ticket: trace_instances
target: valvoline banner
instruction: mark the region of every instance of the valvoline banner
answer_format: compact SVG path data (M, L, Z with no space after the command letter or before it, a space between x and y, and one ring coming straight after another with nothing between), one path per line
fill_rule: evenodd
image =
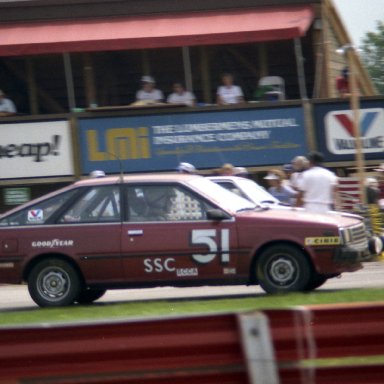
M179 162L190 162L200 169L220 167L224 163L228 162L238 166L280 165L291 161L294 156L306 154L307 150L302 107L277 108L246 110L193 112L139 116L79 118L79 127L82 173L88 173L98 168L109 173L116 173L122 170L127 173L132 172L163 171L175 170Z
M317 105L315 109L316 123L316 130L318 138L319 149L324 153L327 161L343 161L353 160L356 152L356 142L354 124L354 113L348 108L348 104L340 104L333 104ZM384 106L382 102L374 101L365 101L361 103L361 107L358 112L359 117L358 124L358 130L364 155L368 159L382 159L384 151Z

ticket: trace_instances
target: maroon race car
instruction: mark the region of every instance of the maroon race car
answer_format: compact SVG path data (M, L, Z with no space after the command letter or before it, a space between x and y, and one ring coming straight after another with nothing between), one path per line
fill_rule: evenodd
M12 210L0 217L0 283L27 283L31 297L39 306L57 306L91 302L102 296L107 289L170 285L177 286L232 284L259 284L267 293L310 290L322 285L328 278L360 269L362 260L369 254L364 224L358 218L308 213L301 210L274 210L264 206L258 206L230 192L201 176L174 175L148 175L107 177L82 181Z

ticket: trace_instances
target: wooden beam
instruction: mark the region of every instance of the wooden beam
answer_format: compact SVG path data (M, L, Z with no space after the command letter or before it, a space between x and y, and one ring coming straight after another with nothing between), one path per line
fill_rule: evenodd
M256 65L248 60L249 59L242 54L235 48L233 48L229 47L228 49L227 47L228 52L235 57L235 59L247 69L247 72L251 73L252 75L253 76L257 78L260 77L260 71Z
M200 59L201 73L202 77L201 78L202 82L203 98L204 102L209 104L212 103L211 81L209 67L209 55L208 48L205 46L201 46L200 49Z
M71 57L70 53L66 52L62 54L65 74L65 78L68 104L70 112L76 108L76 104L75 91L73 75Z
M36 89L38 96L45 105L49 108L51 112L56 113L63 113L67 112L55 99L50 96L48 92L41 88L42 87L37 86ZM3 59L3 62L6 67L13 72L13 73L18 79L26 84L26 87L28 87L28 80L27 76L24 71L20 70L14 65L9 60Z
M193 85L192 70L191 66L190 49L189 47L182 47L182 54L183 64L185 83L186 88L189 92L193 92Z
M325 87L324 92L324 96L327 98L335 97L336 95L334 85L334 79L331 73L330 67L331 57L331 47L332 49L330 34L330 25L328 16L327 5L325 0L322 5L322 12L323 34L323 44L324 44L323 48L324 62L323 61L324 67L324 76L326 80L323 83Z
M38 91L37 89L35 75L33 59L31 58L26 58L26 62L25 60L26 65L27 79L28 87L29 105L29 109L31 114L36 115L39 113L38 96Z
M266 43L261 42L263 43L258 44L258 53L259 67L260 77L263 77L268 76L268 56L267 47Z
M151 72L151 68L149 56L149 51L146 49L142 50L141 49L142 63L143 75L152 75Z
M90 53L82 53L83 66L84 82L85 91L86 105L89 107L94 106L94 104L97 104L97 98L95 82L94 69L93 64L92 57Z
M323 0L324 7L325 11L325 16L328 21L330 26L334 32L340 46L348 44L351 44L351 39L346 30L342 22L332 1L333 0ZM355 50L353 50L351 60L357 72L359 81L359 86L363 94L369 96L377 95L377 91L367 71L363 65L358 55Z

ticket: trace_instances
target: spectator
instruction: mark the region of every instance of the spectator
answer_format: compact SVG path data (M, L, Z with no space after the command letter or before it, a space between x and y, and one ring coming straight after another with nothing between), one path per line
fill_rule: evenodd
M1 90L0 91L0 116L5 116L12 115L16 113L16 108L14 104L10 99L6 97L5 93Z
M373 204L377 205L379 204L380 194L379 184L377 179L372 177L368 177L365 181L366 193L367 204Z
M292 164L287 163L289 164L285 164L282 166L282 170L284 174L284 184L290 187L291 187L290 179L293 172L293 168Z
M304 172L299 182L298 187L299 191L298 202L298 206L304 206L305 209L312 212L321 213L325 213L333 209L335 194L335 190L338 183L338 180L335 174L322 166L323 160L323 155L319 152L312 152L308 155L309 165L309 169Z
M249 173L247 169L244 167L235 167L233 172L234 176L243 177L243 178L247 178L249 177Z
M336 88L340 97L347 97L350 95L349 76L349 71L348 67L345 67L341 72L341 76L337 77L336 80Z
M229 176L233 176L235 172L235 169L233 165L229 163L225 163L221 168L219 172L221 176L222 175Z
M106 176L105 172L101 170L95 170L91 172L90 172L89 176L91 177L89 178L102 178Z
M283 172L277 169L273 169L263 178L268 181L270 187L268 189L269 192L282 203L288 205L292 205L297 194L298 193L284 183L285 178Z
M163 93L161 90L155 88L155 81L153 77L149 76L143 76L141 79L142 88L136 92L136 100L151 103L157 103L162 102L164 98Z
M170 94L167 99L167 102L173 104L184 104L188 106L195 106L195 96L190 92L185 90L184 86L180 83L177 82L173 84L173 93Z
M290 177L290 186L296 190L298 190L298 185L302 176L304 171L308 169L309 164L308 159L304 156L297 156L292 160L292 164L293 172Z
M238 104L244 102L244 98L242 90L238 85L234 85L234 80L232 75L227 73L222 76L222 81L223 85L218 87L217 94L217 104L221 105L232 104Z
M374 171L378 172L378 178L377 176L378 183L378 187L380 191L380 195L379 202L380 207L384 210L384 163L381 163L378 168L374 169Z
M178 165L177 169L179 173L186 174L195 174L197 173L196 168L191 164L186 162L182 162Z

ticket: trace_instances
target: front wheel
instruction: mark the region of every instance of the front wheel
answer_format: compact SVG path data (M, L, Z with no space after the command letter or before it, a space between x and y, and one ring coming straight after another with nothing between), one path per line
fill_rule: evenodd
M276 245L268 248L262 252L257 262L256 277L261 287L268 293L279 293L299 291L303 291L307 287L311 273L311 270L309 262L305 255L298 249L290 245Z
M323 285L328 280L328 276L324 275L317 274L315 273L310 279L306 287L305 288L306 291L311 291L316 289Z
M50 258L42 261L35 265L28 276L28 289L31 297L40 307L54 307L70 305L75 301L79 294L81 286L79 276L74 267L66 261L56 258Z
M95 301L103 296L106 292L106 290L102 289L83 289L78 296L76 300L79 304L89 304Z

